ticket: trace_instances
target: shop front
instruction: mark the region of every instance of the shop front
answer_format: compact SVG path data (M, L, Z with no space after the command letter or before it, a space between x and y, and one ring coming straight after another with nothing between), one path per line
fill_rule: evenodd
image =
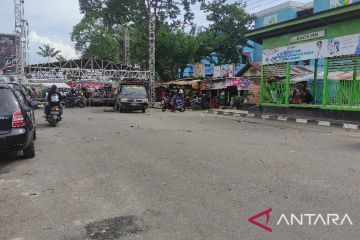
M301 108L317 109L335 111L360 111L360 3L355 3L348 6L333 9L308 16L254 30L247 33L246 37L262 45L263 49L261 66L260 91L260 106L264 107Z

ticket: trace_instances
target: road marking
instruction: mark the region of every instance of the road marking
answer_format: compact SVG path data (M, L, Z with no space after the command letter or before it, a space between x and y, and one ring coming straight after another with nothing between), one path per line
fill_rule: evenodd
M329 126L327 127L331 126L331 122L325 121L318 121L318 125L321 126Z
M358 130L358 128L359 130L358 125L352 124L345 124L344 123L343 128L347 129Z
M280 121L287 121L288 119L288 118L281 116L279 116L278 119Z
M296 119L297 124L298 123L307 124L308 122L308 120L306 119Z

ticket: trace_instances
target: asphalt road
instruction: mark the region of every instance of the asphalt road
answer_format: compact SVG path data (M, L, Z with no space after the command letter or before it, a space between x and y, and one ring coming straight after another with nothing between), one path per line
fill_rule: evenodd
M359 240L360 233L360 133L341 129L277 122L219 117L200 112L166 113L155 111L150 114L104 112L104 108L66 109L66 119L55 128L50 128L38 113L38 138L36 143L37 155L34 159L24 160L16 156L0 156L0 240L16 240L140 239L153 240L255 240L259 239L290 240ZM341 217L348 213L353 225L346 221L341 225L308 224L306 219L302 225L289 226L283 222L276 224L282 213L288 216L292 214L322 214L326 219L327 213L337 213ZM248 218L269 208L273 208L267 226L273 228L271 233L248 222ZM265 215L256 221L265 224Z

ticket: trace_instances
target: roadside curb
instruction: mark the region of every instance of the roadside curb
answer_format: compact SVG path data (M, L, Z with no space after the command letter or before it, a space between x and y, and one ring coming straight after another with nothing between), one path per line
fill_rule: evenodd
M356 123L343 122L328 120L310 119L302 118L298 118L293 116L277 115L261 114L257 114L242 112L238 112L226 110L220 110L210 109L209 111L208 109L208 114L212 114L225 116L229 116L245 118L257 118L265 120L272 120L286 122L292 122L300 124L309 124L328 127L336 127L351 130L360 130L360 125Z

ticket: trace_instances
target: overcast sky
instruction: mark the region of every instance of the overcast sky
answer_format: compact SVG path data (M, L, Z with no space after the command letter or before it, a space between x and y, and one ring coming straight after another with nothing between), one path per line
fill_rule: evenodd
M61 50L61 54L67 58L76 58L78 57L73 47L73 44L70 39L70 34L74 25L78 23L82 17L79 10L78 0L25 0L25 18L29 21L30 27L30 59L30 63L37 63L45 61L36 54L38 47L46 43L57 49ZM1 0L0 15L0 33L13 33L14 29L14 11L13 0ZM288 0L248 0L249 9L252 13L287 1ZM206 25L205 15L196 8L194 8L196 15L195 22L199 25ZM307 2L310 0L297 0L300 2ZM229 2L233 2L235 0L229 0Z

